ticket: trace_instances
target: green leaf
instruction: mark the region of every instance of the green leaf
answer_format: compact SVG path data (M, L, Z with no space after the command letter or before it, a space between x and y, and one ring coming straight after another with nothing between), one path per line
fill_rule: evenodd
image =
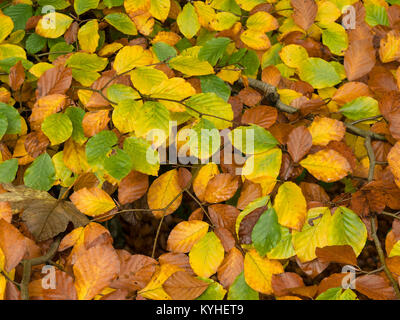
M139 99L140 97L139 93L136 91L131 87L121 84L112 84L107 90L107 95L110 100L118 104L125 100L128 100L133 99L131 100Z
M158 42L153 45L153 49L159 61L165 61L170 58L176 57L177 53L176 49L166 43L162 42Z
M270 208L262 214L253 229L252 234L252 239L254 246L258 252L261 256L265 256L268 252L275 248L281 239L280 226L278 222L278 218L276 213L274 209Z
M263 54L262 61L262 67L263 69L271 65L276 65L282 62L281 61L279 54L283 46L279 43L276 43Z
M201 277L197 277L201 280L205 282L209 283L209 285L207 289L197 298L194 300L221 300L225 297L226 291L221 284L211 279Z
M132 168L132 162L131 157L126 151L119 149L117 149L115 153L105 159L104 164L104 169L113 177L118 180L122 180L124 177L128 175Z
M351 210L345 207L339 207L335 212L333 216L329 225L329 233L328 237L329 245L350 245L353 249L357 257L360 254L365 245L367 238L367 230L365 225L362 221L357 214L356 214Z
M112 147L116 145L118 141L118 139L114 132L110 131L102 131L89 139L86 145L86 152L87 160L89 164L98 164L102 165L107 155L112 149Z
M243 153L248 154L257 154L262 153L271 149L275 147L279 143L271 133L267 130L257 125L252 125L246 126L239 127L235 129L229 133L229 138L233 146L237 149Z
M72 185L76 179L76 177L73 177L73 172L67 167L66 166L63 159L64 157L64 152L60 151L53 156L52 159L56 172L56 179L61 181L60 182L61 186L66 187L68 187Z
M136 122L137 126L135 132L138 136L142 137L147 138L147 136L152 130L163 131L165 135L165 138L167 138L169 133L169 122L170 118L168 109L162 104L158 102L150 101L146 101L137 113L136 118Z
M57 145L63 143L71 137L73 130L73 126L71 121L69 117L65 114L60 113L56 113L49 116L43 121L41 128L43 132L50 140L52 145Z
M71 138L79 144L82 145L87 139L87 138L84 134L82 123L85 113L86 112L82 109L77 107L70 107L66 109L65 114L70 118L72 125L73 128Z
M106 5L108 9L109 8L115 7L122 6L124 2L124 0L105 0L103 1L105 5Z
M223 99L223 100L228 101L229 98L231 94L231 90L229 86L221 79L215 75L208 75L204 76L200 76L199 79L200 77L201 88L203 93L214 93Z
M151 143L141 138L133 137L129 137L124 140L124 149L130 156L133 162L132 169L149 175L157 176L160 166L160 161L158 152L152 148Z
M245 281L244 272L242 272L235 280L229 289L228 296L228 300L259 300L259 293L251 288Z
M187 113L188 113L197 118L200 118L200 114L205 115L201 118L204 118L214 123L214 125L219 129L223 129L231 127L231 120L233 120L233 113L232 106L225 101L214 93L200 93L202 94L197 94L191 97L185 101L185 104L191 107L187 109ZM206 116L208 115L214 115L212 116ZM226 121L222 119L230 120Z
M55 181L55 170L54 165L50 157L47 153L44 153L34 160L34 162L30 166L25 172L24 177L24 182L26 186L36 190L47 191L52 187Z
M6 116L7 118L8 125L7 129L6 134L17 134L21 132L21 119L20 115L17 110L13 107L6 104L0 102L0 113Z
M99 0L75 0L74 2L74 6L75 12L79 15L80 15L90 10L91 9L95 9L97 8L99 4Z
M365 20L369 25L373 27L377 25L380 25L389 26L389 21L387 13L385 7L379 6L374 4L370 4L365 6L366 11Z
M17 4L8 7L3 10L3 13L8 16L12 19L14 23L14 27L13 31L21 30L25 30L26 23L31 16L33 15L32 6L27 4Z
M333 86L341 82L340 76L337 73L334 67L326 61L320 58L308 58L304 63L300 65L299 70L299 75L300 79L312 85L316 89L321 89Z
M57 10L62 10L70 6L71 5L69 1L65 0L38 0L38 4L43 7L48 5L52 6Z
M254 51L250 50L248 50L241 61L241 65L246 69L243 70L243 74L248 76L249 75L256 75L260 66L260 62L257 55Z
M176 21L182 34L188 39L191 39L197 33L200 28L200 24L195 9L192 4L188 3L187 3L179 14Z
M269 259L287 259L296 255L292 242L292 234L289 228L281 226L280 225L280 229L281 239L274 249L271 250L267 255Z
M0 183L11 183L15 178L18 168L18 160L16 159L10 159L0 163Z
M47 43L47 39L35 33L33 33L27 38L26 43L26 48L27 52L31 54L35 54L39 52L45 47Z
M129 16L124 13L112 13L107 15L104 19L111 25L119 31L127 35L135 35L137 34L137 30L135 25L131 19L130 20Z
M54 44L50 49L50 53L54 53L49 55L49 61L53 62L54 61L59 57L65 54L64 52L72 52L74 51L74 46L72 45L70 45L65 42L61 42ZM64 53L55 53L57 52L62 52Z
M229 38L220 37L218 38L214 38L206 42L204 46L200 49L198 56L199 59L208 61L212 66L215 66L220 58L221 58L226 50L227 47L231 41Z
M338 55L344 55L345 50L348 48L348 37L346 31L340 24L335 23L331 23L325 27L327 28L323 29L322 36L322 40L323 44L327 46L333 54Z
M350 289L346 289L343 293L343 289L341 287L337 287L335 288L331 288L320 294L316 299L317 300L357 300L357 295Z
M220 144L221 140L219 132L212 122L206 119L202 118L198 123L191 128L189 136L189 140L188 145L190 148L190 155L194 156L201 160L205 160L209 158L220 149Z
M349 119L353 120L357 120L376 116L381 114L379 107L378 101L370 97L366 96L362 96L357 98L350 102L344 105L339 111Z
M0 61L0 68L8 73L9 73L11 68L18 62L21 61L22 64L25 70L29 70L34 64L28 60L18 57L9 57L11 58L7 58Z
M0 141L4 135L7 131L8 125L8 119L6 115L2 113L0 113Z
M99 57L95 54L91 54L79 52L74 54L66 61L66 65L71 68L73 68L86 71L100 71L104 70L108 63L108 59L106 58L101 58Z

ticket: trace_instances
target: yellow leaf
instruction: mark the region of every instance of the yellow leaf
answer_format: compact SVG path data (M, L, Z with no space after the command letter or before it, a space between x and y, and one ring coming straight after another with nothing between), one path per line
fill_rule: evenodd
M192 4L190 3L186 3L186 4L183 8L183 9L179 14L176 21L182 34L188 39L194 38L192 37L196 35L200 28L200 25L198 17L194 8Z
M400 58L400 32L396 30L392 30L386 34L386 37L382 38L380 42L379 54L382 62L385 63L397 60Z
M99 26L97 20L91 20L84 25L79 29L78 36L79 44L82 50L87 52L89 53L93 53L96 51L100 37L98 32L99 28Z
M120 102L114 109L112 116L112 120L116 128L122 133L126 133L133 132L135 129L136 121L135 123L136 117L136 111L142 104L142 102L129 99Z
M180 103L166 100L172 100L181 101L197 93L189 82L187 82L182 78L171 78L163 81L158 85L151 88L150 92L150 96L155 99L159 99L159 102L163 104L169 110L175 112L180 112L185 111L185 107Z
M246 26L250 29L255 31L264 32L268 32L277 29L279 26L278 21L270 14L264 11L259 11L249 17L246 23Z
M205 195L205 191L209 181L213 178L218 174L220 173L220 172L217 165L216 164L211 162L201 167L199 171L195 177L193 183L193 189L196 195L200 201L204 201Z
M73 172L76 174L85 173L89 167L87 160L85 151L85 147L80 145L72 139L69 139L64 145L63 155L64 153L63 159L65 166L69 168Z
M244 31L240 36L240 38L246 45L252 49L257 50L267 50L271 45L270 41L267 35L263 32L252 30L251 29Z
M8 16L1 13L0 16L0 42L2 42L10 35L14 28L14 24L12 19Z
M313 145L317 145L324 146L328 145L330 141L341 141L344 137L346 130L345 125L340 121L331 118L321 117L316 117L308 129L312 137Z
M118 74L122 74L134 69L136 67L148 65L152 63L153 59L152 55L149 50L145 50L140 46L136 45L134 46L127 46L120 50L117 55L115 59L114 66L113 66L117 73Z
M115 203L110 196L106 192L101 189L95 187L90 189L84 188L79 190L73 193L70 198L74 205L82 212L87 215L95 217L96 216L101 215L111 210L116 207Z
M300 231L304 224L307 213L307 204L302 192L301 188L292 182L286 182L280 186L277 193L274 204L274 208L278 216L278 220L281 225L286 227Z
M288 67L293 68L297 68L308 58L308 54L304 47L303 47L299 45L291 44L282 48L281 52L279 54L282 60Z
M212 29L216 31L220 31L227 30L233 27L235 23L239 20L239 17L229 12L218 12L210 23L211 30Z
M167 243L167 250L170 251L180 253L186 253L190 251L195 243L205 235L208 231L209 227L208 223L198 220L194 220L190 221L184 221L180 223L170 232Z
M119 43L115 42L114 43L108 44L105 45L98 53L99 56L102 57L107 57L112 55L123 47L123 45Z
M38 23L36 27L36 33L42 37L55 39L63 35L67 30L72 23L73 19L67 15L60 13L56 12L54 13L50 13L42 17Z
M400 142L397 142L392 148L389 153L387 158L388 158L389 165L390 169L393 174L395 178L396 183L399 187L400 189Z
M163 22L168 16L169 10L170 12L170 7L171 5L170 0L151 0L150 3L150 8L149 12L151 13L153 17Z
M266 257L261 257L256 250L253 249L246 253L244 261L244 274L246 283L253 289L261 293L268 295L273 293L272 286L272 274L279 274L285 272L280 262L276 260L270 260Z
M329 245L328 235L329 231L329 225L331 220L331 216L329 208L323 207L313 208L309 210L307 215L306 222L302 228L301 232L294 232L292 238L292 242L296 253L301 262L307 262L315 259L316 257L315 251L317 247L322 248Z
M190 265L195 273L199 276L204 278L208 278L217 272L218 268L222 262L224 258L224 248L221 243L220 239L218 238L214 232L210 232L205 235L195 244L193 246L189 254L189 259Z
M177 33L169 31L159 31L152 41L153 45L154 44L158 42L163 42L168 44L171 46L175 46L177 42L178 43L181 38Z
M135 88L141 93L147 95L151 93L153 87L157 86L163 81L168 79L167 75L163 72L159 70L149 67L139 67L131 72L131 80Z
M275 148L266 152L254 155L247 159L243 168L242 175L247 179L257 183L259 183L255 181L259 178L267 179L275 181L279 174L282 161L282 152L279 148Z
M336 5L332 2L328 0L325 0L317 2L318 7L318 11L315 19L319 26L323 27L329 25L329 24L334 22L341 16L341 12Z
M174 69L179 71L188 76L198 76L203 75L214 74L214 70L212 66L206 61L201 61L197 58L190 56L179 56L170 60L169 65Z
M192 4L194 4L195 9L198 16L199 23L200 23L202 27L206 28L210 28L211 21L215 19L216 14L213 8L209 5L201 1L196 1Z
M183 269L175 265L169 264L162 264L154 274L151 279L149 283L140 291L137 293L147 299L158 300L171 300L171 297L167 294L163 288L163 284L170 276L176 272L180 271L184 271Z
M41 75L48 70L54 68L55 66L49 63L42 62L37 64L36 64L28 71L32 74L38 78L40 78Z
M217 75L219 78L233 85L239 78L241 74L241 71L236 68L236 66L232 65L233 66L228 66L223 68Z
M352 172L351 167L346 158L344 158L341 154L331 149L323 150L309 156L305 159L299 163L305 168L315 177L319 180L330 183L331 182L335 182L340 180Z
M175 169L167 172L158 177L152 184L149 189L148 193L147 198L148 205L150 209L166 209L164 210L154 210L153 213L157 218L162 218L162 216L172 214L180 205L182 201L182 190L179 183L178 171Z

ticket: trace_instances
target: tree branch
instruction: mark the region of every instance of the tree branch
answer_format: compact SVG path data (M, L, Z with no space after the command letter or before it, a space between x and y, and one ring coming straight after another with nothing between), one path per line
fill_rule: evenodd
M28 289L31 276L31 270L33 266L35 266L47 263L47 261L51 260L57 252L62 237L58 236L52 244L46 254L40 257L22 261L23 269L23 276L20 284L21 292L21 296L22 300L29 300L29 289Z
M370 217L371 228L371 232L378 254L380 261L383 267L384 271L386 275L390 281L394 289L397 300L400 300L400 292L399 287L397 282L394 278L386 264L385 257L380 241L377 235L377 231L375 221L373 216Z

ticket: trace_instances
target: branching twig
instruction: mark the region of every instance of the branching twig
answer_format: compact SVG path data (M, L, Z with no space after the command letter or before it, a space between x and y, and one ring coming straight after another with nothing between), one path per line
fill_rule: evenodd
M367 136L365 139L365 145L367 152L369 160L369 168L368 181L371 182L374 178L374 173L375 169L376 161L375 155L372 147L372 143L371 136Z
M383 211L379 214L381 214L395 218L400 220L400 216L396 215L398 214L391 213L384 211Z
M29 300L29 289L28 289L31 276L31 270L33 266L44 264L51 260L57 252L59 245L61 241L61 237L58 237L52 244L47 253L43 256L27 260L22 260L23 270L23 275L22 280L20 284L21 292L21 296L22 300Z
M381 263L383 267L383 269L386 275L390 281L394 289L397 299L400 300L400 292L398 284L396 280L394 279L392 274L386 264L385 257L380 241L377 235L377 233L375 221L373 216L370 217L371 228L371 232L378 254Z

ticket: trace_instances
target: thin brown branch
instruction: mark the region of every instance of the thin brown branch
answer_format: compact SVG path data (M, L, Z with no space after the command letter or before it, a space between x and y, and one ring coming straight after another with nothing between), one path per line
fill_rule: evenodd
M377 230L375 220L373 216L370 217L371 229L371 234L378 252L378 255L384 271L386 275L390 281L394 289L397 300L400 300L400 292L399 287L397 282L394 278L392 274L386 264L385 257L380 241L377 235Z
M59 246L61 241L61 237L59 235L50 247L48 251L45 255L35 258L27 260L22 260L23 271L23 275L22 280L20 284L21 292L21 296L22 300L29 300L29 289L28 289L31 276L31 271L33 266L44 264L51 260L57 252Z

